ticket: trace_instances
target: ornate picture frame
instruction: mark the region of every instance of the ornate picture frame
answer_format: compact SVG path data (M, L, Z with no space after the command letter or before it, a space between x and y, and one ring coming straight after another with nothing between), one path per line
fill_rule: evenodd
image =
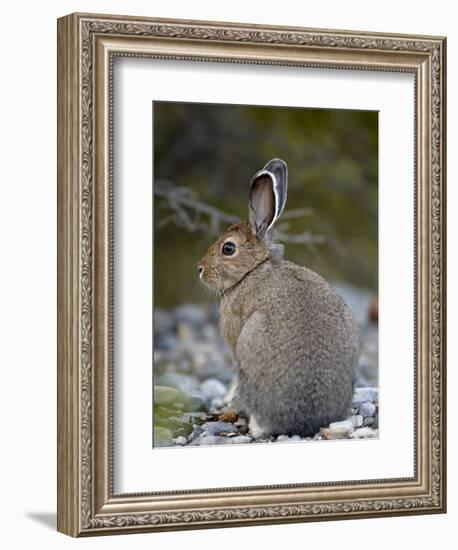
M74 14L58 19L58 530L72 536L84 536L138 532L266 524L446 512L445 360L445 76L446 42L444 37L398 35L224 23L85 14ZM415 80L415 331L414 449L415 475L410 478L334 482L143 493L115 494L113 490L113 232L112 185L113 155L111 126L113 109L112 61L119 56L191 61L255 64L413 73Z

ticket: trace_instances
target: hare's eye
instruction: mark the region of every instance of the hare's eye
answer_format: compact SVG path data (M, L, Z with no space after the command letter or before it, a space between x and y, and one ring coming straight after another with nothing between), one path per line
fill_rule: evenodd
M222 249L222 253L225 255L229 256L234 254L236 249L236 245L232 242L228 241L223 245Z

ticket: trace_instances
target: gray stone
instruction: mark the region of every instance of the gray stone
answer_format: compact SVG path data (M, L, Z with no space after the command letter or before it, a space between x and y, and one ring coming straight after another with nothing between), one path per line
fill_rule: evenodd
M227 422L222 422L216 421L218 422L206 422L200 427L203 432L207 432L213 435L218 435L222 433L238 433L238 428L231 423Z
M363 426L363 417L360 415L353 415L350 419L352 423L354 428L358 428Z
M376 410L376 406L371 402L364 402L360 404L359 409L359 414L364 417L370 417L374 416Z
M191 325L198 326L205 324L207 320L207 316L206 312L199 307L195 305L191 304L184 304L175 308L174 312L175 318L179 323L183 322Z
M378 430L370 428L371 427L361 427L363 428L359 428L352 433L350 437L354 438L355 439L363 439L374 438L378 437Z
M216 397L212 399L211 404L211 408L215 409L216 410L221 409L223 406L223 401L221 398L217 397Z
M362 388L355 388L353 399L353 405L358 407L361 403L368 402L378 402L378 388L370 387L366 387Z
M160 349L165 350L171 350L175 348L177 344L177 339L175 335L173 334L166 334L164 335L159 335L156 339L155 337L154 345Z
M157 335L161 336L171 332L174 330L174 322L171 314L161 309L155 308L153 312L153 328L155 337Z
M294 435L290 437L290 441L301 441L301 437L298 435Z
M204 432L200 425L195 425L194 424L193 429L189 437L189 440L192 441L200 437Z
M201 390L207 399L210 401L214 398L219 398L223 399L226 392L226 388L223 383L216 379L206 379L201 385Z
M187 375L176 372L166 372L159 376L157 380L157 384L161 386L166 386L174 388L186 394L199 389L199 382L195 379Z
M183 414L180 418L183 422L189 424L193 425L194 424L198 424L196 425L203 423L206 417L206 413L204 412L188 412Z
M277 441L280 442L285 442L289 440L289 436L287 435L280 435L277 437Z
M360 388L367 387L371 386L371 383L364 378L360 376L359 375L354 386L356 386Z
M207 357L203 350L199 349L193 349L188 352L190 361L195 372L199 375L206 375L206 370L208 363Z
M192 411L206 411L207 407L206 403L207 403L205 396L199 391L193 391L186 397L187 403L187 408Z
M239 416L234 424L236 426L240 428L248 425L247 420L243 417Z
M176 445L183 446L187 444L187 440L186 437L182 436L176 437L173 441Z
M190 445L195 446L207 445L228 444L232 441L227 438L213 435L202 435L191 441Z
M218 332L215 326L211 324L206 324L203 328L202 332L203 336L206 340L212 341L212 342L217 340L218 336Z
M209 379L216 379L227 384L233 379L234 373L230 366L230 362L218 348L217 349L213 343L212 345L206 344L210 349L200 346L197 349L187 350L187 355L192 367L192 369L196 376L202 381Z

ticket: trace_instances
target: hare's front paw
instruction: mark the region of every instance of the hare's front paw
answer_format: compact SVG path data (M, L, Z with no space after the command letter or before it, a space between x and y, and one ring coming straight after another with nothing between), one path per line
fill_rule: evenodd
M251 414L249 422L249 432L254 439L258 439L267 438L271 435L271 430L267 427L260 424L257 418Z
M237 388L237 381L235 378L231 383L228 390L223 398L223 403L229 406L234 399L236 394Z

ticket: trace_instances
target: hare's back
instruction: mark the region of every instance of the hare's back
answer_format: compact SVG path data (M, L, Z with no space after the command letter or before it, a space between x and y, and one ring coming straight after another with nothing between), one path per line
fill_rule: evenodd
M272 329L272 336L277 346L281 340L304 350L308 346L317 347L321 349L329 347L334 348L336 352L343 351L348 352L357 347L357 329L352 313L334 288L318 274L311 270L293 263L284 261L275 268L265 274L265 278L258 287L262 289L262 296L260 303L265 314L269 319L269 324Z

